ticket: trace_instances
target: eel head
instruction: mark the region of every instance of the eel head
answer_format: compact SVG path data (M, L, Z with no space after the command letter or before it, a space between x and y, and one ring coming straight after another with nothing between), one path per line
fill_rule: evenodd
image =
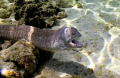
M81 35L76 28L72 27L65 27L64 32L63 30L62 38L64 42L65 46L67 46L67 48L81 48L82 46L82 45L78 40L79 37L81 37Z

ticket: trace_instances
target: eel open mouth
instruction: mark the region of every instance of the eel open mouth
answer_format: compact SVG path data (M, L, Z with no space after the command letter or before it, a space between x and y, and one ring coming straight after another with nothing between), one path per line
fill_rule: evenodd
M82 45L78 40L81 36L81 35L77 29L73 27L67 27L64 29L64 33L62 37L65 41L66 46L68 46L70 48L81 48L82 46Z
M81 48L83 45L76 39L70 39L69 41L69 45L76 48Z

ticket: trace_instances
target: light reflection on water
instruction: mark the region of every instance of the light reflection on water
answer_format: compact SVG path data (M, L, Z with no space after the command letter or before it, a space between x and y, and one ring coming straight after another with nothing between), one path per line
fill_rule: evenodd
M64 19L60 20L63 22L59 24L62 26L64 25L76 27L80 32L82 35L82 36L79 41L85 46L82 51L78 51L81 52L79 53L85 56L80 59L82 60L77 60L77 58L76 57L77 62L82 64L89 68L91 68L95 71L96 77L100 78L103 77L108 76L109 78L113 78L113 77L117 78L116 74L119 75L120 75L120 10L119 6L120 2L119 0L78 0L83 4L83 8L77 8L76 4L74 7L70 8L65 8L66 12L68 15L68 17ZM87 60L87 61L85 60L86 58ZM107 74L104 73L108 72L107 73ZM73 55L76 56L78 55ZM99 71L99 75L98 73ZM66 21L68 22L65 22Z

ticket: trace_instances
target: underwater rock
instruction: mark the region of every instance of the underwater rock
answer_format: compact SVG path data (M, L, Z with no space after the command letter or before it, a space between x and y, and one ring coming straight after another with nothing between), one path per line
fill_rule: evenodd
M60 18L60 19L65 17L67 16L64 12L64 10L60 8L56 5L56 3L49 1L45 0L47 1L42 0L44 1L40 0L31 1L19 0L15 0L15 10L14 8L15 15L15 19L19 21L18 24L18 25L21 24L25 23L26 25L30 25L40 28L51 28L55 22L56 20L56 19Z
M14 44L8 48L6 49L2 49L4 50L0 51L0 71L2 75L8 78L23 78L23 77L32 73L35 71L38 60L38 56L39 54L37 49L35 49L35 47L26 40L22 39L24 40L20 40L18 41Z
M60 7L65 8L69 8L77 5L78 8L83 8L83 3L82 5L81 1L77 0L52 0L52 1L54 4L55 2L57 6L58 5ZM51 0L49 0L47 1L51 1Z
M0 2L0 18L5 19L5 18L9 18L12 13L13 8L13 4L11 3L8 2L10 1L3 0L1 1Z
M17 23L17 22L14 18L14 14L13 10L14 8L14 4L12 0L7 1L9 0L0 0L0 24L2 24L7 25L12 24L16 25Z
M7 10L3 9L0 9L0 18L6 18L7 17L6 14Z
M15 1L13 0L7 0L11 3Z
M11 13L10 10L9 12L10 8L7 8L8 10L1 8L0 9L0 18L5 19L5 18L9 18L11 14Z
M57 4L59 6L65 8L73 7L76 3L76 0L54 0Z
M0 47L1 49L0 50L5 49L7 49L9 46L10 48L11 42L10 40L1 40L0 43Z

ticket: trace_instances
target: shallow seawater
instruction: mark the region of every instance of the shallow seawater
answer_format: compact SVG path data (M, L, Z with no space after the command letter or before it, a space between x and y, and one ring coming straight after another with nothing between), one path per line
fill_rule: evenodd
M57 59L57 61L55 60L50 61L46 66L58 72L56 73L55 74L62 78L62 77L65 78L65 76L69 74L71 75L80 75L85 76L81 73L86 71L80 71L84 69L90 68L94 73L84 77L82 78L119 78L120 74L120 0L65 0L63 1L67 1L69 5L73 6L71 7L64 8L66 13L67 13L67 17L57 21L60 23L55 25L60 25L60 27L65 26L73 27L77 28L82 35L82 37L78 40L85 46L81 48L83 49L68 50L55 52L55 54L52 58ZM88 71L85 72L89 73ZM55 26L54 29L56 28ZM79 76L77 77L80 78ZM6 1L8 0L4 0Z
M60 25L63 26L72 26L78 29L82 36L79 41L85 46L78 52L80 53L75 53L66 55L65 52L61 52L64 54L58 53L57 53L58 55L54 57L65 61L73 61L83 65L88 68L89 68L93 69L94 73L97 78L119 78L120 74L120 0L77 0L76 4L74 4L74 6L70 8L65 8L66 14L67 12L68 17L61 20ZM78 7L78 2L82 4L84 6L81 8ZM58 56L60 54L63 56Z

